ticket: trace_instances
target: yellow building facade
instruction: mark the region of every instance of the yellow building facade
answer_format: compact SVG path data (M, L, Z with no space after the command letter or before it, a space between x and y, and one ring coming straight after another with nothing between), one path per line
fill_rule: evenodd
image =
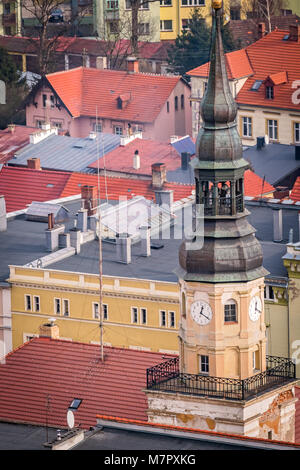
M90 343L100 343L99 310L99 280L97 275L11 266L9 281L11 288L11 301L12 347L16 348L33 337L38 335L41 324L50 318L55 318L59 328L61 339ZM119 278L104 276L103 281L104 324L103 331L103 342L108 345L135 349L173 353L178 351L179 289L177 283L151 281L129 278Z

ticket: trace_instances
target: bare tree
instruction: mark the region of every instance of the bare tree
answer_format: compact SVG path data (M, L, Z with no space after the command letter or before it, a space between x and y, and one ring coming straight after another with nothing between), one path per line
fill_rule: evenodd
M272 30L272 25L271 20L273 16L278 16L281 12L286 6L286 0L246 0L243 4L243 12L249 17L256 23L262 21L267 23L268 27L268 31L271 32Z
M79 8L75 11L71 11L69 21L60 22L55 25L55 32L52 27L50 32L51 19L55 11L65 3L65 0L24 0L23 7L33 17L37 24L36 31L38 36L31 39L37 52L39 73L42 77L47 74L60 38L70 32L72 26L78 24L83 16L87 12L89 7L88 2L83 8Z
M139 20L139 12L142 7L155 2L159 0L127 0L130 2L131 12L131 37L132 53L137 56L138 54L138 43L140 35L139 28L140 21Z

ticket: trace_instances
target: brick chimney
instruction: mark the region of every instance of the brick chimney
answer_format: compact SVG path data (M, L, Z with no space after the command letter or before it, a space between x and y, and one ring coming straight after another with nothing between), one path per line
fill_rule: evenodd
M27 164L28 168L37 170L41 170L40 159L38 158L31 158L27 160Z
M55 319L51 318L48 323L42 324L39 328L39 336L42 337L47 337L53 339L59 339L59 328L57 324L55 324Z
M139 65L138 61L136 57L128 57L127 60L127 71L130 73L135 73L139 72Z
M163 163L154 163L156 164L152 164L152 184L153 188L158 188L156 189L162 188L164 184L166 181L166 165Z
M265 36L266 32L266 27L265 23L262 22L258 24L258 35L259 39L260 39Z
M97 211L98 200L97 197L97 186L92 186L86 185L81 187L81 194L82 204L83 202L82 208L88 210L88 216L95 215Z
M289 37L289 41L300 42L300 25L290 25L289 28L290 33Z

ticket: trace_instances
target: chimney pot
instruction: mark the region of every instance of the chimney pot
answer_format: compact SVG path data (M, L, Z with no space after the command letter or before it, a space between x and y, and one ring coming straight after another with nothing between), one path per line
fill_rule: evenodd
M140 169L140 158L138 150L136 150L134 154L133 161L133 168L136 170Z
M98 202L97 197L97 188L98 187L94 186L85 185L81 187L81 197L83 204L83 209L87 209L88 211L88 216L95 215L97 211L97 206Z

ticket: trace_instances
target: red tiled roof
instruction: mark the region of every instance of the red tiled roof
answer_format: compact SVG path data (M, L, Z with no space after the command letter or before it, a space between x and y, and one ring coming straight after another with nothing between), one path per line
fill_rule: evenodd
M181 78L179 77L146 74L140 73L129 73L125 71L107 70L101 70L81 67L74 69L50 74L46 76L50 84L58 95L73 117L86 116L96 116L96 111L99 118L109 118L119 120L129 120L133 122L147 122L151 123L155 120L172 91ZM117 97L125 93L129 93L132 98L124 110L117 108Z
M263 179L252 171L250 170L246 170L245 175L244 182L244 186L245 196L254 197L274 192L275 188L266 181L263 181Z
M26 208L27 204L29 204L33 201L46 201L59 198L68 180L70 175L69 173L29 169L20 167L8 167L4 166L0 173L0 194L5 196L6 207L7 213Z
M17 151L29 143L29 135L38 130L36 128L18 125L15 125L12 132L9 128L0 131L0 165L5 163L12 158Z
M293 92L292 83L299 80L300 66L300 42L282 39L289 34L289 31L283 31L275 30L261 39L242 50L226 54L227 62L227 70L229 79L238 78L249 75L249 77L239 92L236 99L237 103L258 106L262 106L285 109L285 108L299 110L299 105L292 101ZM257 91L250 91L256 80L266 80L269 76L274 77L276 82L274 93L274 99L266 99L265 87L261 86ZM189 72L190 75L204 77L208 76L208 63ZM253 70L252 75L249 70Z
M164 361L171 357L164 354L109 347L104 347L104 362L100 361L100 347L96 345L39 337L26 343L6 357L5 364L0 364L0 420L45 425L47 418L47 397L49 397L48 420L48 426L67 427L66 416L69 405L74 398L80 398L82 402L79 408L75 413L75 425L80 425L84 428L96 425L96 415L101 413L115 417L120 417L147 421L146 411L147 407L146 394L142 391L146 385L146 369Z
M137 138L124 146L120 146L105 155L105 158L101 158L88 166L91 168L97 169L99 163L99 168L103 169L105 164L106 170L124 172L136 174L152 175L151 165L158 162L166 164L167 171L175 170L181 166L181 158L178 153L171 144L150 140ZM136 150L138 150L140 157L140 168L136 170L133 167L133 156Z
M298 177L295 182L292 190L290 195L290 199L296 202L299 201L300 201L300 177Z
M147 199L153 200L155 196L150 180L132 179L128 178L108 177L100 176L100 189L101 199L106 199L106 192L109 200L118 200L120 196L126 196L130 199L133 195L138 196L143 196ZM63 197L79 194L81 185L92 185L97 186L98 182L98 176L89 174L79 173L72 173L61 195ZM174 190L174 201L190 196L195 185L187 185L175 183L165 183L163 189Z
M250 63L245 48L240 50L231 52L226 54L226 67L229 80L230 79L236 79L248 76L253 74L253 70ZM209 63L206 63L188 72L187 74L192 76L207 77L209 74Z

